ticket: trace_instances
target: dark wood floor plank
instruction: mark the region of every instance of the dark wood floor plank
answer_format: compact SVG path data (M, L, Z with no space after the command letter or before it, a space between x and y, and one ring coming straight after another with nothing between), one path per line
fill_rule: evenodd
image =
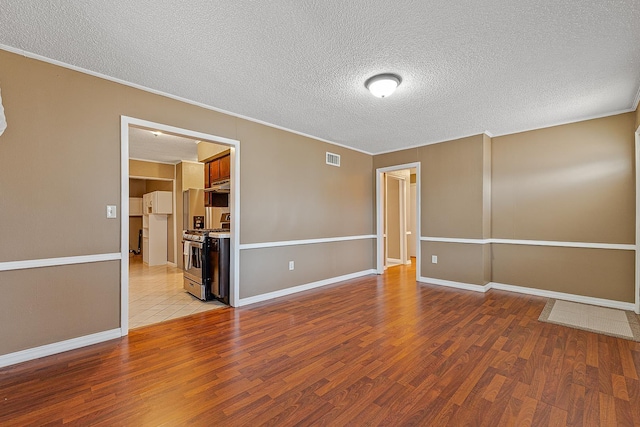
M302 425L427 425L432 426L561 425L582 426L640 425L640 344L537 321L546 299L494 290L485 294L416 283L414 266L391 267L383 276L369 276L279 299L236 309L220 309L134 330L128 337L17 365L0 369L0 426L48 425L222 425L226 426L267 425L287 426Z

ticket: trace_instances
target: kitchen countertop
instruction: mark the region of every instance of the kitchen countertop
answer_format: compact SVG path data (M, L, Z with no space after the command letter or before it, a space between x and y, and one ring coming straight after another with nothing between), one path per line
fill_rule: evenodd
M219 238L230 238L231 236L232 235L228 232L210 232L209 235L210 237Z

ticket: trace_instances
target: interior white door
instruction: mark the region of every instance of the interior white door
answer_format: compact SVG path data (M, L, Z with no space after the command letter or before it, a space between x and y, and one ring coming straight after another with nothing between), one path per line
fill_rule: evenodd
M403 223L402 219L404 210L402 205L404 198L402 194L403 184L403 180L391 175L387 175L386 180L386 231L385 229L387 253L386 260L387 265L396 265L403 262L404 248Z

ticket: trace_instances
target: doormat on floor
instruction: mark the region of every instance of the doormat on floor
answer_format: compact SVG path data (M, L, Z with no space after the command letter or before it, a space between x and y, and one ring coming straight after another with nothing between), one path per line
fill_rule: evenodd
M539 321L561 325L583 330L640 342L640 323L637 315L633 312L559 300L549 299L539 317Z

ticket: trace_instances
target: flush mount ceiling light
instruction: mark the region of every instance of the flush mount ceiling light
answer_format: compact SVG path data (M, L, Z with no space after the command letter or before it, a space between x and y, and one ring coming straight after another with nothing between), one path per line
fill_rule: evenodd
M381 98L387 97L392 94L402 81L399 75L393 74L380 74L369 78L365 83L365 87L375 96Z
M152 134L156 137L162 134L162 132L158 131L151 131Z

